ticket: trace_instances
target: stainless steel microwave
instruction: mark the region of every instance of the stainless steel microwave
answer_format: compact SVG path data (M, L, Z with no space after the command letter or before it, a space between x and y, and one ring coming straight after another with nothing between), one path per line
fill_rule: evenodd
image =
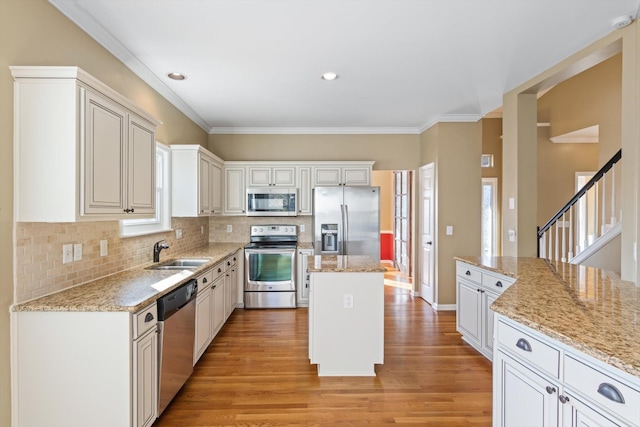
M289 187L255 187L247 189L247 208L246 210L247 216L297 216L297 189Z

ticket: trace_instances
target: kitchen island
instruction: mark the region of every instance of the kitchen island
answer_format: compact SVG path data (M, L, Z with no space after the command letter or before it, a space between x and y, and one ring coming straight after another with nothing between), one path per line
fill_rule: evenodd
M498 273L515 278L515 282L503 292L490 307L495 312L493 345L494 349L493 370L494 394L493 427L519 425L525 420L531 425L557 425L559 419L562 425L599 425L603 426L626 425L640 426L640 288L630 282L624 281L615 273L594 268L534 258L486 257L457 257L457 260L479 267L484 271Z
M384 270L377 261L365 256L338 256L309 256L307 268L310 275L309 312L309 357L312 364L318 364L318 376L375 376L375 364L384 364Z

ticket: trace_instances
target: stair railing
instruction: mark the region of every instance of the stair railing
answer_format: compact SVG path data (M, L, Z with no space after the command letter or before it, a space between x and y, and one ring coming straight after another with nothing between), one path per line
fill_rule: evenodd
M582 251L621 220L620 201L616 199L616 165L621 159L623 150L619 150L545 225L538 228L538 257L556 261L569 262Z

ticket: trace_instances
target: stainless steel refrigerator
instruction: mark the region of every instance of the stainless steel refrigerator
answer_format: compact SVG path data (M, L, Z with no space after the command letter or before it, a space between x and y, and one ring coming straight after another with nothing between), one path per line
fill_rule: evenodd
M314 251L315 255L366 255L379 262L380 256L379 196L380 192L380 187L347 186L343 187L315 187L313 194L313 209Z

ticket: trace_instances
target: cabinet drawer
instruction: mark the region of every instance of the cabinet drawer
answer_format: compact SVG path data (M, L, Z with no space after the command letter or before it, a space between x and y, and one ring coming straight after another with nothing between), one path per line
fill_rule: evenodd
M457 263L456 268L456 275L462 277L469 281L479 284L482 282L482 273L481 271L471 267L467 264L461 263Z
M201 292L207 288L208 286L206 285L210 285L213 283L214 277L214 269L210 269L198 276L197 280L198 282L198 291Z
M228 269L232 268L236 265L237 261L237 255L234 254L234 255L228 257L225 262L225 267Z
M577 393L605 408L620 417L637 425L640 421L640 392L627 386L609 375L585 364L569 355L564 355L564 381L567 387L574 389Z
M482 277L482 286L492 291L500 294L501 293L514 283L514 279L505 276L489 274L490 273L483 272Z
M557 378L559 377L559 368L560 354L559 350L548 345L530 335L499 321L497 334L498 338L498 345L512 353L522 360L529 362L550 375Z
M222 262L213 267L211 271L212 271L212 281L214 281L218 278L224 275L225 269L225 264L226 263Z
M141 336L147 331L156 326L157 322L157 305L156 303L139 312L133 315L134 320L133 323L133 339L137 339L140 335Z

